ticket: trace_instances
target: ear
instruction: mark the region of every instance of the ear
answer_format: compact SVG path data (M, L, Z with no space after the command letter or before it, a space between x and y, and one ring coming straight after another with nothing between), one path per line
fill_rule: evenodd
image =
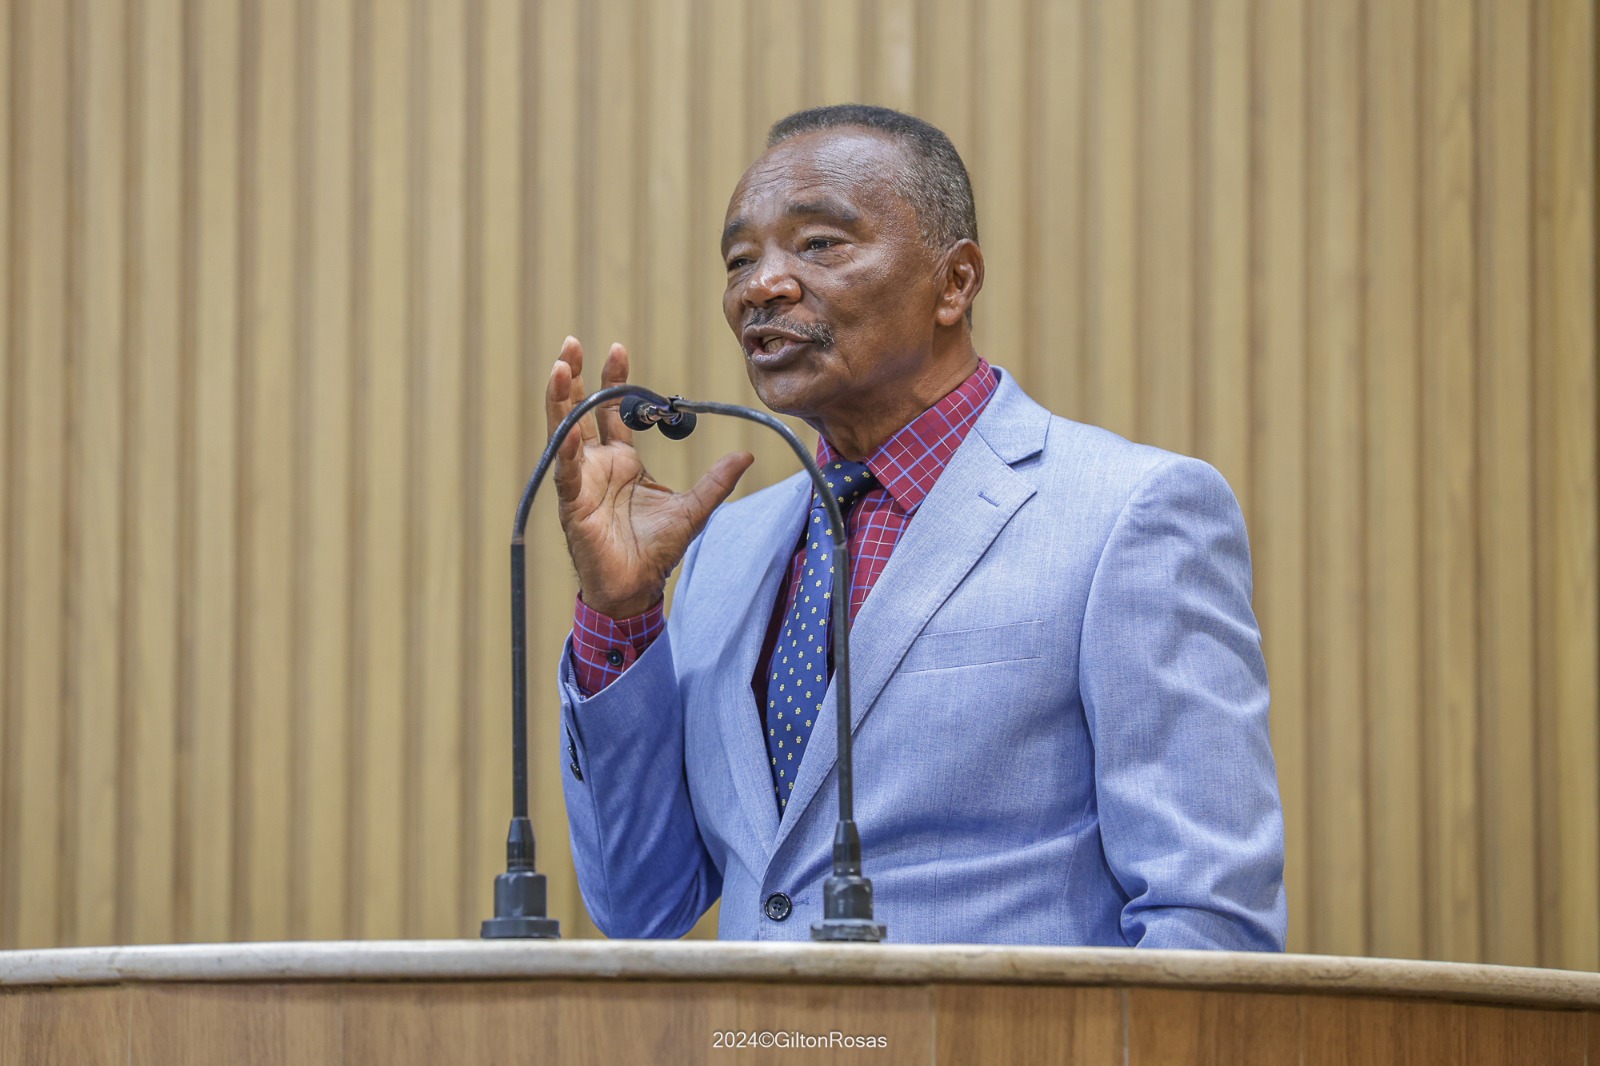
M969 239L963 239L950 248L941 259L939 270L940 291L936 312L936 322L943 327L953 327L968 318L971 307L983 284L985 267L983 253L977 244Z

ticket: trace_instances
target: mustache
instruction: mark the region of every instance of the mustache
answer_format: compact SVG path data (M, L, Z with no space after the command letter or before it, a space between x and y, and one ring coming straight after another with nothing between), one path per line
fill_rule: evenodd
M752 315L746 326L757 328L772 327L804 338L815 347L824 349L833 347L834 336L830 328L824 323L804 323L796 321L779 312L757 309Z

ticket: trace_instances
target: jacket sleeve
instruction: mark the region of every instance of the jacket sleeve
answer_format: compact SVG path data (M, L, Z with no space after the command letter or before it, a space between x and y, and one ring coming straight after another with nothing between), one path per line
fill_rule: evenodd
M1251 564L1242 514L1225 480L1210 465L1175 455L1156 465L1138 484L1108 537L1088 598L1080 651L1080 687L1095 748L1096 790L1105 856L1129 900L1120 920L1126 942L1141 947L1283 950L1288 920L1283 882L1283 820L1268 728L1268 684L1252 602Z
M583 696L573 670L570 642L563 648L559 676L563 736L561 769L574 860L581 893L594 923L608 936L634 938L677 937L687 932L721 894L722 879L699 835L685 776L683 709L673 662L670 625L621 676L592 697Z

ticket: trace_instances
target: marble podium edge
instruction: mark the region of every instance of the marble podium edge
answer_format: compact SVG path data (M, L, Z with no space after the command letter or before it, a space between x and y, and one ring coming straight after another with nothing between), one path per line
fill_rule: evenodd
M0 951L0 988L143 983L248 982L366 982L556 980L713 981L922 984L952 983L1189 988L1203 990L1441 999L1565 1009L1600 1009L1600 974L1519 967L1356 957L1191 951L955 945L830 945L697 941L608 941L498 942L436 940L190 944Z

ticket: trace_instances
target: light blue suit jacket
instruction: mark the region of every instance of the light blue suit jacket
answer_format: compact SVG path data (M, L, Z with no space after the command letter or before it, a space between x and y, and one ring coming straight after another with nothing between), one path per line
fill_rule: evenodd
M852 630L856 811L878 916L895 942L965 942L1282 950L1286 929L1281 808L1268 732L1268 686L1251 599L1251 571L1243 518L1226 481L1210 466L1048 414L1002 372L998 391L910 523ZM804 941L821 910L837 815L836 709L831 685L781 823L750 681L809 504L810 484L800 474L717 510L686 556L665 633L619 679L588 700L576 689L567 649L562 660L563 777L578 879L591 916L608 936L665 937L684 934L720 895L722 938ZM793 898L793 914L781 922L765 916L763 902L779 891Z

